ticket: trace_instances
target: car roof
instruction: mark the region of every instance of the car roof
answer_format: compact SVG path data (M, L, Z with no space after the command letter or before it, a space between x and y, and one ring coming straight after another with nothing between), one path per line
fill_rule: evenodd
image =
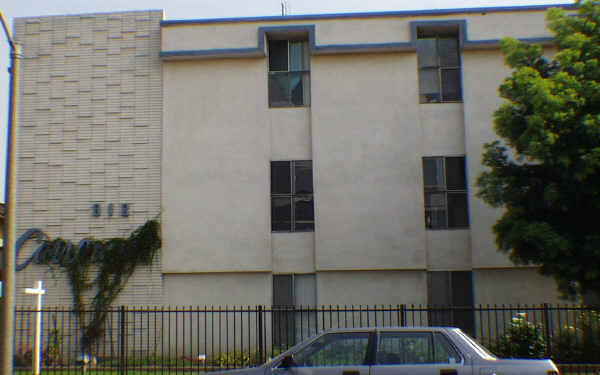
M333 333L356 332L371 332L375 331L382 332L390 331L397 332L421 332L425 331L428 332L451 331L458 330L458 328L452 327L430 326L413 326L409 327L397 326L378 326L374 327L348 328L339 328L329 329L322 332L325 333Z

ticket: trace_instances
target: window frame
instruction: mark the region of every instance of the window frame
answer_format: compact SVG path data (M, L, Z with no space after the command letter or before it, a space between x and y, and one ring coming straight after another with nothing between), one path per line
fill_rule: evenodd
M466 229L470 228L469 204L468 193L466 163L466 156L427 156L422 158L423 183L424 195L424 210L425 228L428 230L443 230ZM458 158L462 159L464 174L464 188L448 187L448 176L447 159ZM450 200L447 198L451 195L464 197L465 205L464 205L466 220L466 224L450 224ZM425 165L426 160L432 160L441 161L441 168L443 184L433 185L427 185L426 177L428 174ZM443 195L443 209L445 216L445 225L433 226L431 223L429 211L430 212L443 210L436 210L436 206L431 204L431 197L437 194Z
M268 90L268 104L269 108L310 107L311 103L310 60L310 50L308 38L297 38L291 37L287 38L269 37L267 40L267 60ZM287 70L271 70L271 41L286 41ZM297 41L303 42L303 52L306 56L306 69L296 70L291 69L291 63L290 42ZM287 94L285 103L283 100L275 101L272 99L271 86L271 82L276 77L287 77ZM301 104L297 104L293 102L292 88L290 82L292 76L299 76L302 83L303 95L303 99Z
M419 75L419 104L447 103L463 103L462 75L461 33L461 25L454 25L434 26L430 25L422 26L417 25L414 36L417 49L417 67ZM451 39L456 40L457 50L457 61L458 65L443 65L440 53L440 39ZM433 71L434 69L437 73L437 80L438 86L437 90L438 98L425 99L422 90L421 77L424 71ZM435 45L434 56L436 61L436 65L427 65L421 66L418 45L420 39L435 39ZM445 100L444 93L444 73L448 71L457 71L459 76L458 79L458 93L459 99L450 98Z
M270 171L271 175L271 232L276 233L314 232L315 224L314 201L314 185L312 160L291 160L287 161L271 161L271 167ZM274 230L273 203L275 199L289 199L290 205L290 230ZM273 187L274 183L273 178L273 163L289 163L290 173L290 186L289 193L281 193L283 192L273 193ZM311 181L311 193L296 193L297 181L296 167L297 163L310 163ZM304 225L308 226L308 228L297 229L298 222L296 219L296 204L297 200L302 198L311 200L312 204L312 220L304 220Z

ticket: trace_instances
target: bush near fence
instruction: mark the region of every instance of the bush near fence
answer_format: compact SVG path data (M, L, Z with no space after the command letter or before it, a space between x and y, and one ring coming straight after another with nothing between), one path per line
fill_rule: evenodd
M574 305L503 305L469 307L453 306L380 305L372 306L358 306L286 307L241 306L231 307L122 307L108 311L103 338L97 343L91 355L98 369L123 373L134 369L170 371L207 370L244 367L257 364L282 352L296 343L329 328L388 326L417 326L440 325L461 327L501 357L552 357L557 363L568 364L582 374L593 374L598 368L590 364L600 364L600 315L597 308ZM47 369L78 369L82 362L79 327L76 314L68 308L45 308L43 312L43 366ZM34 309L18 307L16 316L15 361L16 368L30 367Z

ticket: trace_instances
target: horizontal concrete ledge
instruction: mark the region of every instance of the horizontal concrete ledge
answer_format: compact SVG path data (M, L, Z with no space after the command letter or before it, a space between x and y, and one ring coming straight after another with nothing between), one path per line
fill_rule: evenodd
M464 42L462 50L477 50L496 49L500 48L500 39L494 39L492 40L468 40ZM518 40L524 43L535 44L540 44L544 46L548 46L553 44L554 39L550 37L546 38L522 38Z
M257 48L236 48L234 49L221 49L199 50L161 51L160 56L163 61L184 60L209 59L238 58L261 58L266 56L264 51Z
M425 267L406 267L402 268L396 267L388 267L384 265L380 267L371 267L367 266L363 267L359 266L351 267L335 267L333 266L321 267L317 265L315 269L316 273L323 272L373 272L386 271L409 272L424 272L429 269Z
M416 51L415 47L410 43L382 43L380 44L359 44L337 45L327 45L317 46L311 51L313 55L346 54L365 53L382 53L405 52L412 52Z
M230 273L232 274L251 273L255 274L260 273L272 273L272 269L237 269L215 270L196 270L192 271L188 270L184 270L180 271L176 270L166 270L163 268L162 272L163 276L174 275L180 276L181 275L196 275L203 274L201 275L212 274L226 274Z
M257 48L240 48L238 49L185 50L177 51L164 51L159 54L163 61L214 59L239 58L262 58L266 57L265 51ZM397 43L365 44L352 44L326 45L316 46L311 49L311 55L359 54L366 53L387 53L410 52L416 52L415 44L408 42L401 42ZM462 50L475 50L498 49L500 46L500 39L495 39L491 40L465 40ZM519 40L525 43L538 44L546 46L553 44L553 38L525 38Z

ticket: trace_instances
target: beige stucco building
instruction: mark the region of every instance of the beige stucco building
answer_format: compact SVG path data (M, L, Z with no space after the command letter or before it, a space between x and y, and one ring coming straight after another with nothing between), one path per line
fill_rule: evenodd
M534 268L516 268L495 247L490 228L500 213L475 197L483 144L495 138L492 128L492 112L501 102L496 89L508 72L499 49L499 38L510 36L551 46L551 36L545 28L545 7L529 7L201 20L164 21L160 11L17 19L15 35L24 47L18 170L18 233L37 226L54 236L73 238L125 235L148 218L161 214L163 245L161 257L151 269L138 272L120 299L123 303L184 305L359 304L470 304L556 302L559 298L552 281L538 275ZM19 273L20 286L48 273L38 265ZM64 303L69 296L65 290L48 293L51 302ZM28 244L20 256L24 258L34 245ZM128 215L117 214L124 204Z

